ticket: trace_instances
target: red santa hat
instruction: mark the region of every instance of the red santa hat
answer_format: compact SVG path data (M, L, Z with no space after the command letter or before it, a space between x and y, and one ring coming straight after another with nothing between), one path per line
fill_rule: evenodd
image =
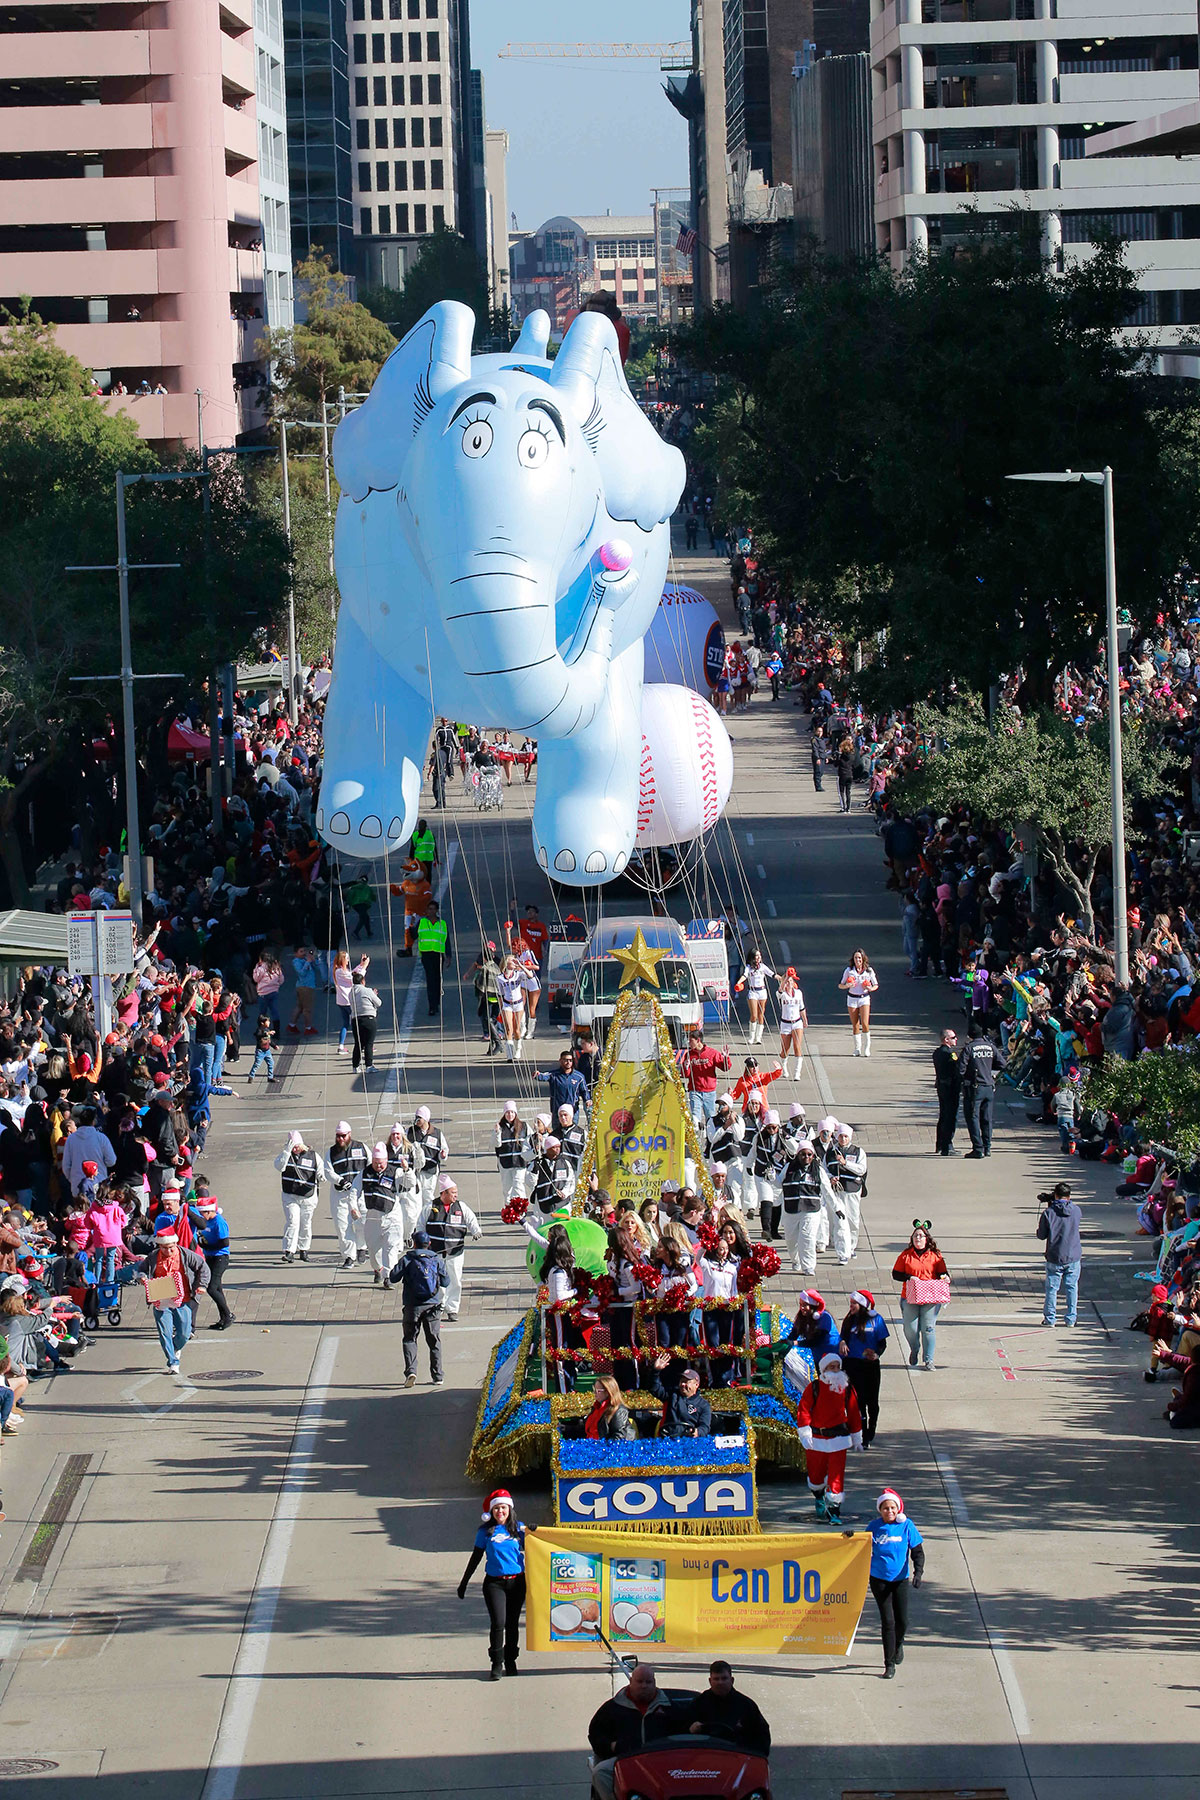
M852 1305L873 1310L875 1305L874 1294L869 1290L863 1288L854 1292L851 1297Z
M799 1297L800 1301L807 1303L813 1310L824 1311L825 1303L821 1294L815 1289L803 1290Z
M500 1504L507 1504L512 1511L513 1505L512 1497L509 1491L502 1488L493 1492L488 1498L485 1511L481 1515L482 1522L487 1523L491 1519L494 1508Z
M876 1503L877 1511L887 1502L893 1502L899 1507L901 1516L904 1512L904 1506L902 1498L898 1492L891 1488L885 1488L878 1497Z

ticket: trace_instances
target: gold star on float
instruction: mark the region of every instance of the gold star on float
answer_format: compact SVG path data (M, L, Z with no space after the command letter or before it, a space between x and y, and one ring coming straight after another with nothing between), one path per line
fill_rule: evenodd
M657 990L660 985L656 966L669 952L650 948L639 926L629 949L614 949L610 954L624 966L619 986L623 988L637 980L643 980L648 986Z

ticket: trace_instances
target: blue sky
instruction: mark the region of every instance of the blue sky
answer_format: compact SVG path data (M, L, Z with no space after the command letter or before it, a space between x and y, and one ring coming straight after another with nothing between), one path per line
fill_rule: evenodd
M511 142L508 170L509 206L523 228L533 228L558 213L648 213L652 186L687 186L687 144L685 122L666 102L657 61L566 62L499 59L496 53L508 41L681 41L689 36L689 0L607 0L603 7L562 0L473 0L471 7L472 63L483 72L488 125L508 130Z

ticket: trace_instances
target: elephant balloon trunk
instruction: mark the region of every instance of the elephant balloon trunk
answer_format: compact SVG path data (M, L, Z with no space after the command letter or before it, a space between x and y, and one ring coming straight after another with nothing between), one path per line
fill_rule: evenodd
M573 628L569 642L561 649L553 586L539 574L487 571L451 580L443 596L445 637L466 673L483 676L504 675L512 701L501 723L508 728L552 738L566 735L591 721L604 688L613 651L615 617L639 583L635 571L607 569L598 552L591 560L589 598Z

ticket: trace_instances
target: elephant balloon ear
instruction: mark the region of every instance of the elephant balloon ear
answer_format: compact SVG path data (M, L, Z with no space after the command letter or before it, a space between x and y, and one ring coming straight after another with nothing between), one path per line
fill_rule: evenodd
M335 435L333 453L338 484L353 498L360 501L371 490L386 491L399 485L406 459L418 429L438 401L469 377L475 320L472 311L461 303L449 301L436 304L398 345L385 362L364 405L342 422Z
M647 533L673 513L685 484L686 468L681 452L663 442L633 399L625 377L614 327L604 314L583 312L571 323L548 380L579 425L599 467L606 508L613 521L633 523Z
M519 336L510 354L545 359L551 324L550 317L546 311L539 309L530 313L523 323Z

